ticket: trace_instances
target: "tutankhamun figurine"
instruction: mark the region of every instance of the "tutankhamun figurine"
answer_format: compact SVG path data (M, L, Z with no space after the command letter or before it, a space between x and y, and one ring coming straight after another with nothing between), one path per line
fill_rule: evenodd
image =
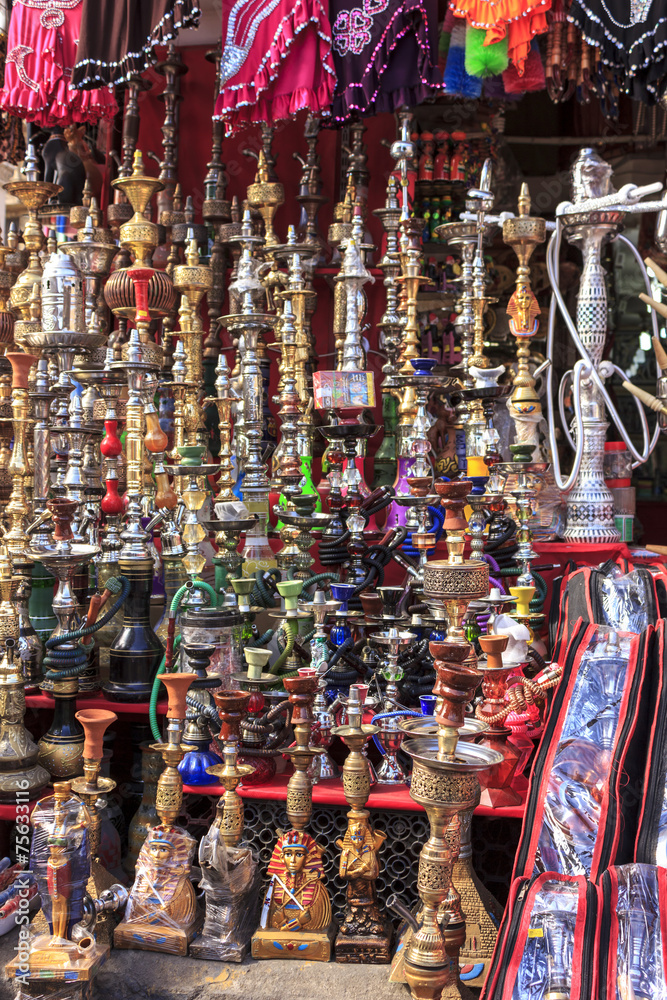
M540 306L531 288L529 261L536 246L545 240L546 228L545 219L530 217L530 198L527 184L523 183L518 204L518 216L505 220L503 224L503 240L515 250L519 263L515 290L511 297L507 308L510 330L517 341L517 370L514 380L514 387L506 405L514 422L517 443L533 446L532 461L539 461L541 457L538 428L542 418L541 404L535 388L535 380L529 367L530 343L539 330Z
M347 725L334 729L333 734L339 736L350 750L343 767L342 777L344 794L349 805L348 826L343 839L336 842L341 851L338 875L347 882L345 913L335 944L336 961L343 963L362 963L385 964L390 962L391 927L379 910L375 881L380 873L378 853L387 835L371 827L366 803L370 792L369 762L361 751L367 739L379 731L378 726L362 725L363 702L367 689L365 685L351 685L347 705Z
M288 784L286 810L293 829L286 832L278 831L278 839L268 867L269 882L262 909L259 928L252 938L252 958L294 958L328 962L331 952L331 943L335 930L322 860L324 849L304 830L312 812L312 784L307 772L317 750L309 745L312 722L311 707L318 680L314 670L303 667L298 676L283 678L292 706L292 721L296 745L288 751L295 770Z
M195 678L195 674L177 673L160 675L169 695L167 742L155 744L155 748L162 754L166 766L159 779L155 806L161 822L151 829L137 859L135 880L130 892L124 918L114 932L114 947L131 948L184 955L200 927L202 918L190 877L190 871L196 845L191 835L175 823L182 807L183 785L177 768L186 751L181 745L186 711L186 691Z

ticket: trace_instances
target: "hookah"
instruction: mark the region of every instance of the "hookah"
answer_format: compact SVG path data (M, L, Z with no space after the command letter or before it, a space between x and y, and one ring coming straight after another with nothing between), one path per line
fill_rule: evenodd
M43 328L39 318L39 300L35 316L33 295L35 288L40 289L42 281L42 266L40 260L40 252L44 249L45 240L42 226L38 217L38 213L48 200L61 192L63 188L59 185L39 180L39 166L33 145L29 143L22 172L25 179L3 185L5 191L19 200L28 211L28 220L23 231L23 240L29 259L12 287L9 300L11 309L17 317L14 324L14 340L19 347L34 346L25 339L26 335Z
M84 731L74 716L75 702L79 687L78 676L88 667L88 656L78 641L91 635L110 620L124 603L129 591L129 582L121 578L108 581L103 596L92 599L85 628L78 625L78 603L73 588L73 580L78 567L90 561L99 551L99 547L73 541L72 522L77 506L76 501L65 498L54 498L46 503L54 522L54 544L48 548L35 546L27 551L29 557L42 563L58 580L58 587L53 600L53 610L59 624L46 643L45 676L41 689L51 692L55 700L54 718L49 729L39 742L38 761L56 778L70 778L80 773ZM95 620L101 604L105 603L112 592L121 593L111 609L99 621Z
M125 890L119 884L95 899L86 895L90 864L90 815L83 801L71 792L70 782L54 782L53 793L37 802L31 818L33 832L30 855L30 869L34 873L42 903L42 912L35 918L37 922L29 939L29 955L18 954L6 967L7 976L17 980L20 996L44 995L45 982L66 982L70 995L83 996L88 992L92 981L109 955L109 945L96 941L94 928L97 914L117 911L124 904Z
M101 839L101 823L100 810L106 803L106 797L117 785L113 779L101 776L100 772L103 756L103 739L106 729L118 719L115 713L100 708L77 711L76 716L84 731L83 766L84 775L71 781L72 791L80 797L87 807L90 818L88 833L91 861L88 891L95 898L100 897L104 891L121 889L126 903L127 891L122 887L116 886L114 878L106 871L99 858ZM113 918L110 912L105 912L98 917L95 927L96 938L103 944L111 944L113 925Z
M346 707L347 723L334 729L333 734L341 738L350 751L343 766L342 778L344 795L350 808L347 817L348 822L344 838L336 842L341 851L339 870L340 877L347 880L346 903L343 919L335 943L335 957L338 962L363 962L373 964L386 964L390 963L391 927L379 910L375 881L380 873L378 853L387 835L370 827L367 803L371 786L371 777L368 762L362 751L367 740L379 732L377 725L363 725L363 706L366 690L365 685L351 685Z
M196 843L187 831L175 824L182 807L183 783L177 767L186 753L182 743L186 711L187 689L196 678L196 674L178 673L164 673L160 677L168 692L166 741L155 744L153 748L162 755L165 767L158 780L156 808L161 823L151 829L137 859L136 872L123 919L114 932L114 946L118 948L147 950L179 955L187 954L188 947L201 928L203 917L198 908L196 896L189 876Z
M514 379L512 392L506 404L514 423L517 443L533 445L532 460L540 461L542 457L538 429L543 416L539 397L536 391L536 374L531 373L529 362L531 341L537 334L539 327L540 306L530 286L530 272L529 261L536 247L546 240L546 224L543 218L530 217L530 196L527 184L523 183L518 202L518 215L512 219L506 219L503 224L503 241L514 249L518 262L516 286L507 308L510 330L517 342L517 369Z
M261 453L262 425L262 376L257 353L259 335L273 328L275 317L257 310L256 304L264 295L264 289L257 275L259 264L252 256L252 245L262 242L262 238L253 236L249 210L245 213L241 236L235 239L242 247L234 290L240 297L240 311L223 317L219 320L231 333L243 338L244 347L240 379L243 396L243 434L247 444L247 456L244 463L243 496L247 512L257 518L256 527L247 532L243 556L247 572L271 569L276 564L265 533L268 515L269 482ZM237 421L234 431L239 431Z
M26 480L30 472L26 452L26 426L28 422L30 410L30 402L28 378L31 369L38 359L28 354L10 353L5 356L12 367L12 392L11 401L13 434L14 438L11 458L7 468L12 480L12 490L4 511L9 526L2 531L3 542L13 563L24 562L24 552L30 541L26 529L30 513L26 493Z
M301 668L296 676L283 678L283 683L292 707L291 721L296 744L287 750L295 770L289 780L287 788L286 811L292 829L286 832L281 831L268 868L270 880L264 899L260 924L252 939L252 958L296 958L329 962L335 929L331 916L331 904L324 882L324 872L321 859L323 850L305 830L312 813L312 785L308 770L318 750L310 745L312 722L312 702L319 681L313 668Z
M459 893L452 882L452 859L457 850L458 832L451 836L451 822L463 812L474 808L479 790L477 773L501 761L499 754L471 743L458 740L458 731L463 727L465 706L472 696L480 679L480 674L470 665L470 647L464 643L447 641L429 644L437 675L434 694L438 696L436 719L438 726L438 738L416 737L406 742L406 752L414 759L410 795L425 808L430 823L430 837L421 851L417 887L423 905L419 920L393 895L387 904L408 922L412 932L405 944L404 973L414 1000L429 1000L434 996L459 998L463 994L458 972L459 951L466 941L465 924Z
M464 559L466 520L464 514L470 480L456 480L451 482L435 481L435 488L441 499L446 511L444 524L448 554L447 560L431 560L426 565L424 575L424 601L436 615L439 608L444 608L448 624L446 636L451 642L464 644L469 649L462 623L469 603L488 596L489 564L477 559ZM477 660L471 651L471 664Z
M378 783L393 785L408 785L407 775L396 758L405 734L400 725L400 718L407 712L399 705L397 684L403 678L403 672L398 663L399 652L415 642L415 635L408 631L400 631L392 626L386 631L374 632L369 638L370 644L380 647L386 658L379 671L386 682L384 697L380 712L374 716L374 723L378 728L378 738L374 741L382 746L383 760L376 773Z
M336 724L335 716L328 703L325 693L328 685L327 676L329 668L329 647L325 625L327 616L337 611L341 607L341 602L334 600L327 601L323 590L316 590L311 604L299 606L304 610L305 606L314 619L314 630L310 643L311 658L310 663L318 678L318 684L313 704L314 727L313 738L319 751L318 755L313 762L313 782L339 777L339 769L330 756L328 752L332 742L333 730Z
M105 334L105 320L103 310L104 299L102 295L102 281L109 276L112 263L120 248L113 242L103 242L97 240L92 218L89 214L84 225L77 234L76 241L61 243L58 250L68 255L72 263L84 278L85 292L84 315L85 328L90 334L93 317L96 313L100 323L100 334Z
M394 484L396 457L397 397L391 390L395 388L394 377L397 371L396 364L401 342L402 318L398 311L398 279L401 269L399 255L398 232L401 215L401 208L398 198L398 183L393 173L389 179L384 207L376 209L372 213L380 219L386 234L386 245L385 252L378 266L383 272L383 284L386 290L386 308L378 324L380 332L380 347L387 354L387 363L381 368L385 377L381 385L383 405L382 410L384 433L383 441L376 452L374 462L375 474L374 487Z
M250 939L256 922L261 883L258 866L249 847L241 845L244 822L243 800L236 790L242 779L252 773L253 767L238 763L240 740L240 724L247 710L251 695L238 689L214 694L221 721L220 739L223 747L223 763L208 768L208 773L218 778L225 789L217 804L215 818L199 846L199 858L206 901L206 915L202 934L191 945L189 954L195 958L242 962L249 951Z
M562 203L557 207L555 229L547 247L547 264L552 290L546 353L550 360L554 355L556 314L559 310L579 356L572 369L565 373L556 393L553 383L553 364L547 370L547 420L555 483L567 495L567 524L564 540L597 543L618 541L619 533L615 527L613 497L605 483L603 473L604 441L608 424L605 418L605 407L637 466L646 462L656 444L660 431L659 424L650 438L647 421L640 400L636 401L642 428L642 451L638 451L624 426L604 382L615 372L627 383L627 376L617 365L602 359L606 337L607 320L605 271L601 263L602 249L610 240L619 239L626 245L639 264L645 279L647 294L651 293L650 282L640 255L634 245L618 231L626 215L665 210L665 201L640 201L645 196L662 190L662 184L653 184L642 187L629 184L616 193L611 185L611 167L591 148L583 148L578 155L571 171L573 201ZM563 236L582 252L584 262L577 302L576 324L570 315L559 287L559 254ZM555 400L556 398L566 440L574 452L573 467L567 479L562 478L557 450ZM575 416L570 430L565 419L565 393L570 382ZM654 336L658 338L657 318L652 312Z
M38 749L24 724L25 709L25 686L21 660L18 655L16 640L8 636L3 640L3 649L0 658L0 700L2 708L0 724L0 801L16 802L18 792L31 800L50 782L50 774L38 762Z

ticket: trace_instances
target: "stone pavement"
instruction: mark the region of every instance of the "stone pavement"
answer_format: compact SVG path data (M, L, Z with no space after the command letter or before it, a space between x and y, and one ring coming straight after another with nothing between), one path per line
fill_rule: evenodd
M226 1000L410 1000L408 986L388 982L389 966L351 965L311 962L270 960L258 962L248 959L243 965L211 962L141 951L112 951L110 958L96 979L95 1000ZM0 961L3 967L13 957L17 936L15 931L0 939ZM13 989L3 974L0 978L0 1000L13 1000Z

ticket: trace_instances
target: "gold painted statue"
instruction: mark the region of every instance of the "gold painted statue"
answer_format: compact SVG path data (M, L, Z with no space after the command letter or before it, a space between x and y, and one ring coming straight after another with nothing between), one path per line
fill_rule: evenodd
M183 955L187 953L188 931L198 919L197 903L194 889L189 877L196 842L184 829L159 825L151 830L139 853L134 884L131 889L123 921L116 929L114 940L116 947L126 947L140 939L142 948Z
M311 931L321 930L328 927L331 922L331 905L324 883L325 876L322 861L323 851L309 834L302 831L291 831L280 836L268 868L271 882L265 901L269 906L267 926L277 930L293 931L305 928Z
M360 810L355 817L350 816L347 830L343 839L336 842L341 849L339 868L340 877L347 880L347 906L344 919L339 931L340 935L387 935L387 927L379 912L375 882L380 872L378 853L387 835L371 828L367 810Z
M254 958L294 958L326 961L330 958L331 940L336 927L332 921L331 904L325 884L325 875L322 860L323 850L307 832L291 830L280 834L268 867L270 883L265 896L259 929L253 937L252 954Z

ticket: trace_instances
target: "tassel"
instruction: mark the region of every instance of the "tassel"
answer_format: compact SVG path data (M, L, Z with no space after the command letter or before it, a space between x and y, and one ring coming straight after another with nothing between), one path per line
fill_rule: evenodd
M457 23L452 30L444 74L444 83L446 93L453 96L461 96L472 99L480 97L482 89L481 80L472 77L466 72L465 63L465 38L466 30L465 23Z
M546 89L546 82L545 73L537 41L534 39L527 59L525 63L523 76L519 76L517 69L513 64L502 73L506 93L511 94L540 91Z
M507 38L488 45L483 44L486 34L484 29L478 29L468 25L465 38L465 68L468 74L481 78L498 75L508 68L509 63Z

